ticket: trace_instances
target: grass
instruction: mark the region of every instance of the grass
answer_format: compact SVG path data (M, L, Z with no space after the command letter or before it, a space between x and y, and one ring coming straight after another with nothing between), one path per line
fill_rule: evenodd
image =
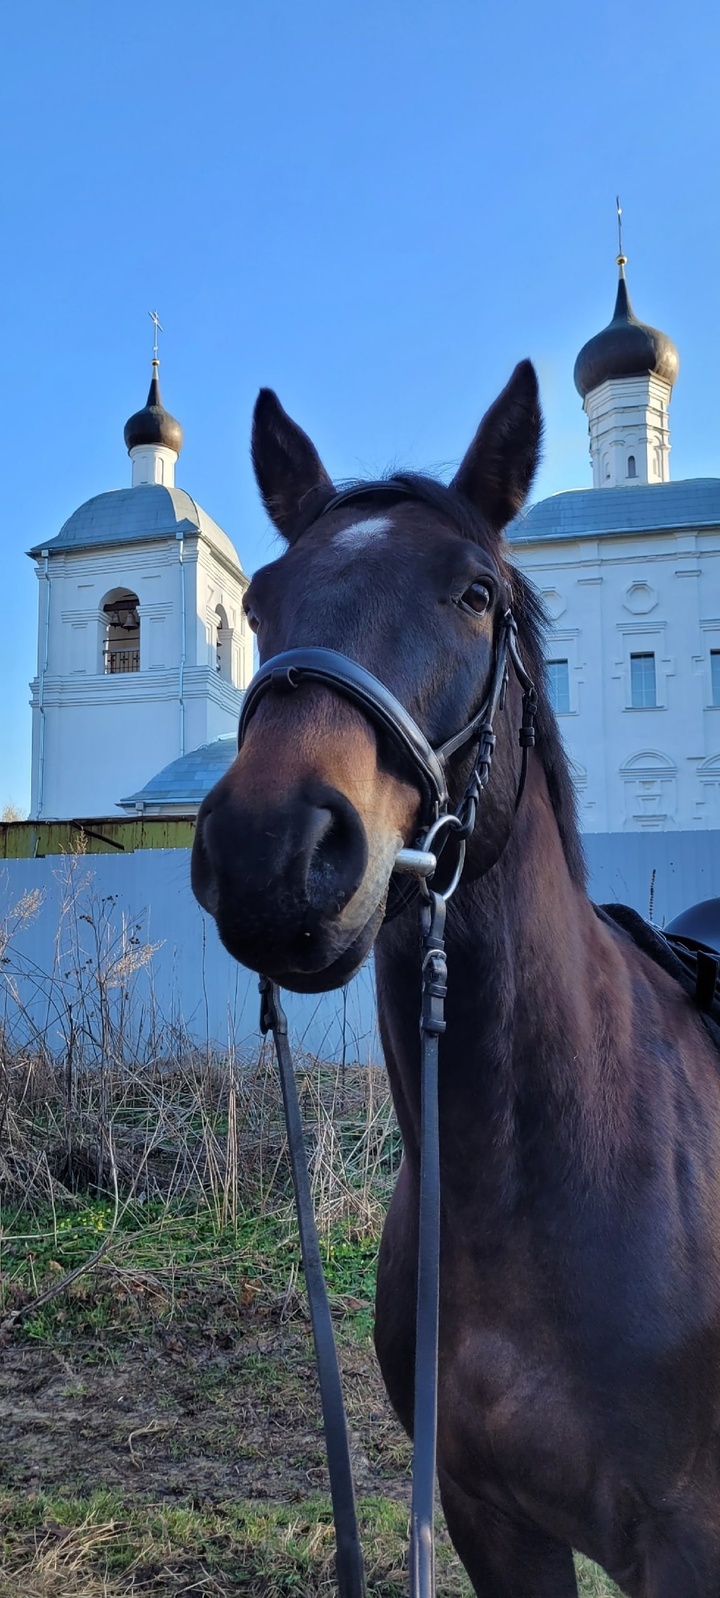
M25 1336L42 1342L55 1341L59 1347L88 1330L110 1330L115 1339L136 1335L145 1307L151 1318L173 1319L192 1288L196 1296L198 1283L223 1288L229 1300L248 1307L256 1298L277 1303L293 1293L302 1272L294 1219L284 1201L279 1212L237 1213L234 1222L220 1227L212 1210L196 1202L178 1201L172 1206L158 1199L142 1206L128 1201L116 1212L110 1200L95 1199L75 1205L69 1214L41 1208L30 1218L11 1209L5 1212L0 1233L0 1305L5 1315L22 1312ZM378 1235L347 1218L327 1226L321 1245L331 1303L339 1315L353 1309L349 1321L355 1335L363 1337L371 1331ZM102 1238L110 1245L95 1268L34 1311L32 1302L94 1256Z
M210 1511L180 1506L137 1505L113 1494L99 1493L87 1500L48 1498L35 1503L30 1514L7 1513L2 1505L6 1563L24 1593L44 1598L125 1594L155 1589L170 1592L241 1593L249 1598L326 1597L333 1588L334 1545L330 1504L326 1496L308 1500L301 1506L224 1504ZM365 1499L358 1505L370 1592L378 1598L396 1598L407 1586L401 1553L407 1537L407 1511L385 1500ZM439 1572L443 1593L461 1595L469 1592L446 1547L439 1554Z
M130 1500L117 1493L99 1491L86 1498L44 1495L23 1506L0 1498L5 1574L0 1576L0 1593L21 1593L30 1598L122 1598L143 1592L223 1594L242 1593L245 1598L326 1598L333 1590L334 1550L331 1508L328 1497L309 1498L301 1505L227 1503L204 1509L188 1504L166 1505ZM378 1497L360 1499L358 1509L369 1594L374 1598L404 1598L408 1586L405 1553L409 1519L405 1507ZM472 1588L447 1543L439 1542L437 1553L438 1588L446 1598L471 1598ZM585 1560L579 1560L578 1573L581 1598L605 1598L616 1591Z

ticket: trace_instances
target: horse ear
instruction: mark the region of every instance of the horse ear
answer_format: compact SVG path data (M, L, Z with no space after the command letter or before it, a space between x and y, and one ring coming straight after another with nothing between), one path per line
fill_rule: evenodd
M254 409L251 451L256 480L267 511L278 530L286 537L293 519L308 495L318 488L332 489L333 485L309 437L287 414L272 389L261 389Z
M493 530L499 534L523 506L538 463L542 430L542 418L537 377L532 363L526 359L517 365L506 387L485 415L451 485L477 508Z

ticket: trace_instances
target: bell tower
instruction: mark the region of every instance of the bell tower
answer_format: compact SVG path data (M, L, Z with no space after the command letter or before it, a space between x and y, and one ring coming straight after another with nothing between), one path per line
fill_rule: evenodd
M253 670L253 641L241 605L247 581L231 539L185 491L175 486L175 469L183 444L182 427L162 405L156 344L147 404L125 424L125 442L132 465L132 486L102 493L79 507L57 534L28 551L35 563L39 586L37 675L31 685L33 729L31 815L36 819L90 818L122 814L119 801L170 762L236 728L243 691Z
M619 276L614 312L610 323L584 345L576 359L574 377L588 420L589 439L594 489L664 483L670 480L670 442L669 409L672 391L679 369L679 356L675 343L666 334L640 321L631 308L625 272L627 258L622 249L622 212L618 201L619 251L617 261Z

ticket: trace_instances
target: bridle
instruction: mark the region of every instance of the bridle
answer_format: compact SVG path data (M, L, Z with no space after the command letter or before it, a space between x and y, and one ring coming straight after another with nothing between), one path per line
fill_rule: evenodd
M413 1468L410 1557L410 1598L432 1598L435 1592L433 1527L436 1454L440 1238L440 1190L438 1076L439 1038L445 1030L444 1002L448 986L444 940L446 908L462 877L467 843L475 829L480 803L489 781L496 742L495 719L504 707L511 666L523 691L520 739L522 758L514 809L517 814L526 782L528 751L535 741L536 690L520 654L516 624L507 594L497 633L489 691L480 709L461 730L434 748L409 712L381 681L348 655L322 647L292 648L264 662L245 693L237 738L240 749L257 706L270 693L290 694L307 682L319 683L352 703L391 741L404 766L411 771L421 797L420 831L413 847L401 849L396 857L384 919L390 919L420 895L422 993L420 1014L422 1106ZM284 1013L276 984L261 977L261 1032L272 1031L279 1063L303 1261L319 1374L336 1536L338 1585L341 1598L361 1598L365 1591L346 1424L337 1357L314 1217L298 1100ZM356 487L333 496L321 509L320 516L365 494L415 498L411 485L390 478L385 483ZM452 806L446 775L448 764L457 753L476 746L461 799ZM442 889L433 886L439 855L452 837L457 851ZM400 878L415 877L410 893Z

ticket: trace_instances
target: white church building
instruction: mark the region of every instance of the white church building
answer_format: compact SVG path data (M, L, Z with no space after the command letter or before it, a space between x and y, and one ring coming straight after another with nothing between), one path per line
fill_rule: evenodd
M513 557L541 591L549 615L548 660L550 688L577 783L581 826L588 833L720 829L720 478L670 482L670 401L680 362L671 338L637 319L628 300L624 256L620 254L617 298L611 323L583 346L575 365L575 381L587 415L593 488L563 491L530 507L508 530ZM39 581L38 672L33 684L32 818L190 814L232 760L242 692L253 673L253 641L240 604L247 581L230 537L174 482L183 429L162 405L156 360L147 404L125 424L125 440L132 465L132 486L96 496L71 515L57 535L31 549Z
M33 722L31 812L34 819L110 816L143 805L132 800L159 770L206 746L226 748L236 732L242 693L253 672L253 640L240 604L247 580L231 539L174 479L183 440L182 426L162 407L156 358L146 405L126 422L124 435L132 470L131 486L97 495L74 512L55 536L31 549L39 582L38 669L30 690Z
M679 366L678 352L667 335L639 321L630 307L625 275L626 258L620 254L617 298L611 323L583 346L575 365L575 382L588 419L593 488L561 492L530 507L508 530L513 556L542 593L551 623L547 646L550 689L577 783L581 829L588 833L720 829L720 478L670 482L669 405Z

